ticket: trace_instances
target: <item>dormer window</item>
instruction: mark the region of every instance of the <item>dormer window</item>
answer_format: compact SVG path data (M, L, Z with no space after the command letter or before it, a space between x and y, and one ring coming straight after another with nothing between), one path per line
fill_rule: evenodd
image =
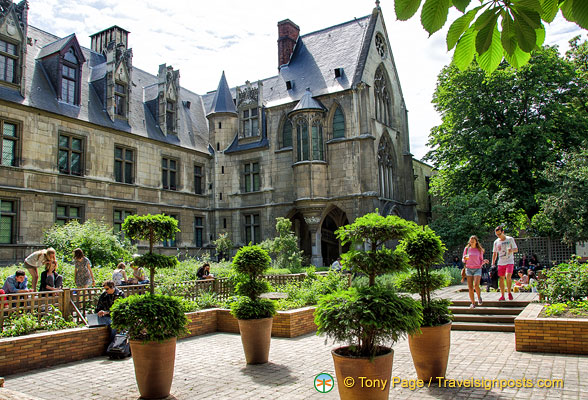
M17 53L17 45L0 39L0 80L5 81L11 83L19 83L15 81L17 76L16 69L17 68L19 59Z
M115 114L122 117L126 117L126 112L125 108L126 100L126 87L124 84L116 82L115 85L115 105L114 103L115 110Z
M258 120L258 108L252 108L250 109L246 109L242 111L242 128L243 136L245 137L258 136L259 125Z
M168 133L173 133L176 129L175 125L176 115L176 103L168 100L166 103L166 128Z
M61 98L61 100L67 103L74 105L79 104L78 95L79 71L79 63L72 47L64 56L62 60Z

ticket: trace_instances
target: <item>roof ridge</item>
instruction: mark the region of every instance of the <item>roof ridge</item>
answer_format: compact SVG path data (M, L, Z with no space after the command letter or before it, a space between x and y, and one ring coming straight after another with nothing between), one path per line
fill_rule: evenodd
M311 32L299 36L302 38L319 33L343 26L351 23L366 19L371 17L371 14L359 18L355 18L351 20L334 25Z

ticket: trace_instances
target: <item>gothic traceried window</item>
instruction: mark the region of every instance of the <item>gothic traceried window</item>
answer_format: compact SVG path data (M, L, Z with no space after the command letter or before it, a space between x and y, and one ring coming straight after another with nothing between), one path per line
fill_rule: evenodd
M290 120L286 119L284 122L282 129L282 148L288 147L292 147L292 124Z
M320 121L314 121L312 125L312 156L313 160L324 160L323 132L322 125Z
M310 121L306 118L300 118L295 121L296 131L297 161L321 160L325 161L324 149L323 126L320 119L315 119Z
M395 159L393 145L389 136L386 132L380 140L378 148L378 170L380 194L381 197L389 199L394 199L394 175Z
M376 49L380 57L385 58L387 54L387 47L386 42L383 36L379 33L376 36L375 41Z
M391 106L392 104L390 91L386 75L383 67L381 65L377 70L375 75L374 82L375 110L376 120L386 125L390 126L392 121L391 116Z
M299 120L296 126L297 136L297 161L309 160L309 141L308 122L303 119Z
M332 124L333 128L333 138L341 138L345 136L345 122L344 115L342 111L341 107L338 106L333 116L333 120Z

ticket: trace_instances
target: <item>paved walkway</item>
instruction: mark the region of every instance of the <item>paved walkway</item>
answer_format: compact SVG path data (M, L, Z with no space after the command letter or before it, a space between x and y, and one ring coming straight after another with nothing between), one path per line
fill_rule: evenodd
M217 399L338 399L337 388L326 394L316 392L313 384L315 375L325 372L335 376L330 350L334 346L313 334L293 339L273 338L269 364L247 367L238 334L216 333L178 341L175 375L170 400ZM426 387L414 390L397 386L391 389L391 399L483 399L588 399L588 357L548 354L521 353L515 351L514 333L453 331L451 351L447 377L456 380L473 379L528 379L536 386L539 379L563 379L564 388L493 388L489 390L473 388ZM132 360L114 361L102 357L6 377L5 387L46 400L93 399L135 399L139 397L135 382ZM406 339L395 345L393 376L403 379L416 379ZM0 400L4 397L0 388Z

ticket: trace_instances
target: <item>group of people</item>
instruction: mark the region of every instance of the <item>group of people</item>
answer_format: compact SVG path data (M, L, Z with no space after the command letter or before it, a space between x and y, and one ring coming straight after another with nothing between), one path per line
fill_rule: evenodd
M4 293L9 294L15 293L34 292L37 287L39 292L61 290L63 287L63 276L59 274L57 270L58 266L55 249L51 248L39 250L32 253L24 259L24 269L17 270L14 275L7 277L2 288L0 294ZM75 270L75 284L77 288L84 288L93 287L96 285L91 262L85 255L82 249L78 248L73 251L73 263ZM132 273L132 277L127 277L126 270L126 264L123 261L116 266L112 276L112 282L118 286L128 284L144 284L149 283L149 279L146 278L143 269L131 262ZM31 289L28 288L28 280L25 270L28 271L31 277ZM38 269L44 268L40 275L40 283Z
M514 255L518 250L515 240L510 236L505 235L503 226L499 226L495 228L496 239L493 244L492 259L492 269L496 268L499 281L499 285L501 294L499 301L505 301L505 295L509 300L513 300L512 287L512 275L514 271ZM474 300L474 290L478 299L477 304L481 306L483 303L481 295L480 284L482 273L482 266L490 262L484 256L484 249L475 235L470 237L467 245L464 249L462 259L468 286L469 295L471 303L470 308L475 308L476 304Z

